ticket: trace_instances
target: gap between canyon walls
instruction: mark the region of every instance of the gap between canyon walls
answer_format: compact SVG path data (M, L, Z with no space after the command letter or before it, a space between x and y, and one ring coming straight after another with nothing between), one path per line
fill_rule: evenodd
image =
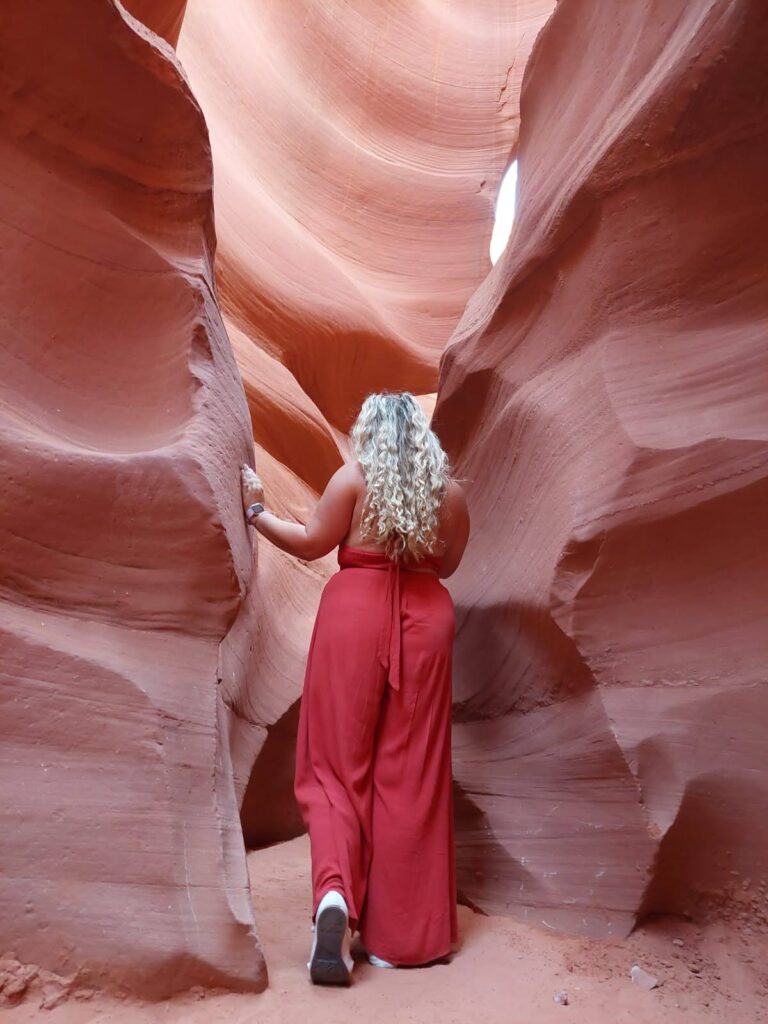
M2 950L12 950L28 980L41 967L62 994L74 987L102 986L157 998L197 985L259 991L266 986L266 969L254 926L230 757L229 723L217 678L221 646L233 657L248 639L230 632L251 570L251 551L238 494L239 465L251 454L248 408L214 295L211 158L204 118L171 48L114 2L83 0L74 12L51 0L32 0L4 11L0 66L1 223L4 267L0 280L5 327L0 344L0 462L4 484L0 508L3 772L0 877Z
M475 527L465 566L450 585L458 607L455 755L460 891L472 906L583 934L621 935L647 910L759 914L759 883L766 873L765 694L766 421L764 395L766 208L766 14L751 0L643 0L617 16L610 6L563 0L528 55L554 4L480 2L467 15L449 5L231 1L133 0L129 8L180 48L181 67L170 48L110 0L85 0L68 19L51 0L30 0L5 17L0 71L5 249L17 255L3 301L29 362L0 347L8 398L0 422L0 452L10 484L2 507L5 709L14 774L4 793L3 888L7 949L61 975L156 996L194 984L260 989L267 981L249 902L238 802L248 838L264 844L299 828L290 808L291 747L309 632L331 560L301 565L263 544L254 564L239 505L238 464L250 457L249 411L259 468L276 512L302 518L345 453L345 433L365 392L386 387L433 393L445 343L435 423L468 489ZM488 275L493 196L516 145L522 74L527 62L520 150L520 204L511 243ZM211 135L216 193L217 283L212 280Z
M257 461L272 506L281 514L303 518L346 453L346 433L366 393L387 388L412 390L432 413L440 355L470 296L488 272L495 194L516 142L521 74L537 33L552 9L552 2L511 5L505 13L489 1L464 14L445 5L404 6L389 2L256 4L242 0L228 6L226 14L201 0L187 3L178 51L210 127L216 182L217 278L221 307L242 376L252 418ZM260 544L255 582L240 618L258 623L245 674L229 685L232 661L224 650L221 678L233 719L233 762L246 842L262 844L294 836L303 829L292 795L292 764L296 722L307 648L320 590L335 565L334 557L304 565ZM253 765L254 738L264 743Z
M735 871L761 877L765 834L747 836L742 825L765 806L765 787L746 783L758 765L758 722L765 718L763 648L753 622L766 603L758 569L744 576L745 556L716 535L721 514L759 551L758 507L767 432L750 373L765 309L754 283L763 247L750 211L762 209L756 182L765 163L758 48L766 29L754 3L718 4L706 0L646 1L618 19L580 0L561 0L526 71L519 217L511 243L487 275L491 201L514 144L521 69L547 7L488 50L499 60L466 59L467 23L447 15L438 34L440 57L424 47L418 12L410 23L384 6L354 5L355 24L305 2L255 22L244 6L224 29L212 10L190 3L180 49L211 125L217 180L220 295L251 407L259 462L280 511L302 515L344 453L344 434L365 392L386 386L431 391L437 358L475 286L444 360L436 425L467 485L476 523L467 559L452 587L458 610L455 758L460 888L467 903L549 927L595 935L625 935L646 910L692 912L729 903ZM304 655L317 597L332 564L299 567L263 547L253 610L262 625L254 647L252 683L233 704L244 721L266 727L270 739L245 791L245 833L257 843L286 837L301 827L292 805L289 766ZM700 597L711 589L697 562L716 570L728 596L704 613ZM723 747L723 735L741 738L728 763L712 769L706 743ZM730 711L720 731L703 726L724 699ZM471 111L460 100L469 75L479 82ZM719 832L711 858L696 852L714 826ZM258 110L237 97L242 82L263 101ZM719 332L735 343L726 360L717 352ZM253 67L243 41L271 58ZM280 779L269 800L258 797L265 778ZM710 623L706 643L686 619ZM722 256L709 266L697 255L702 247ZM738 202L726 186L730 175L744 190ZM657 617L670 599L679 615ZM752 892L738 899L758 914ZM757 258L740 256L744 236Z

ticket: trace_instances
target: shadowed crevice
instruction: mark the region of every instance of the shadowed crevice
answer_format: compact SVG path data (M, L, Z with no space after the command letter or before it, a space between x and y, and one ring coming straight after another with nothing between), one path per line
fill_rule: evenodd
M249 849L255 849L294 838L304 833L305 829L293 792L296 740L300 703L297 699L267 732L267 737L254 764L242 802L240 814L245 845Z

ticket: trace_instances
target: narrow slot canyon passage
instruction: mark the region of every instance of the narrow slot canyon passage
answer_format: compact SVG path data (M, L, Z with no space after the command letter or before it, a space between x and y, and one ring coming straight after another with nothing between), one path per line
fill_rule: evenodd
M592 0L523 0L519 2L250 0L84 0L64 14L54 0L32 0L7 12L0 48L0 250L5 255L0 342L0 733L0 1010L11 1024L136 1024L140 1022L443 1022L631 1024L757 1024L768 997L768 631L768 348L768 205L768 16L758 0L641 0L625 9ZM378 970L359 951L350 989L320 989L307 982L312 890L309 843L292 788L306 659L321 593L338 566L337 555L289 557L245 524L240 491L241 466L256 465L270 512L305 524L331 476L351 458L349 431L367 394L403 390L417 396L466 494L473 525L464 561L446 583L456 610L452 706L452 765L460 944L451 962L424 969Z

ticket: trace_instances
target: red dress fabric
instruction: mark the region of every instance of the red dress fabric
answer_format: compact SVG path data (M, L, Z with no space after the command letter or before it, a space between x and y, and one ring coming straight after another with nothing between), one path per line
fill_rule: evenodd
M451 596L434 573L415 572L377 552L342 546L338 555L340 568L323 590L310 647L298 729L295 793L312 841L313 917L324 894L334 888L345 895L352 929L358 928L367 951L398 965L422 964L448 955L457 940L457 927L451 765L451 683L454 612ZM438 568L438 561L426 559L417 566Z

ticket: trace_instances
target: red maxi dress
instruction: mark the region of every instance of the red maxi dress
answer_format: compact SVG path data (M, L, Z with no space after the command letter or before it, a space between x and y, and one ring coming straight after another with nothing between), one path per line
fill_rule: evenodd
M397 965L423 964L447 956L457 941L457 925L451 769L451 684L454 611L450 595L433 572L415 572L379 553L342 545L338 554L340 569L324 587L310 646L298 728L295 792L312 844L313 917L324 894L334 888L347 899L352 931L358 929L366 950ZM438 561L426 558L417 566L437 568Z

